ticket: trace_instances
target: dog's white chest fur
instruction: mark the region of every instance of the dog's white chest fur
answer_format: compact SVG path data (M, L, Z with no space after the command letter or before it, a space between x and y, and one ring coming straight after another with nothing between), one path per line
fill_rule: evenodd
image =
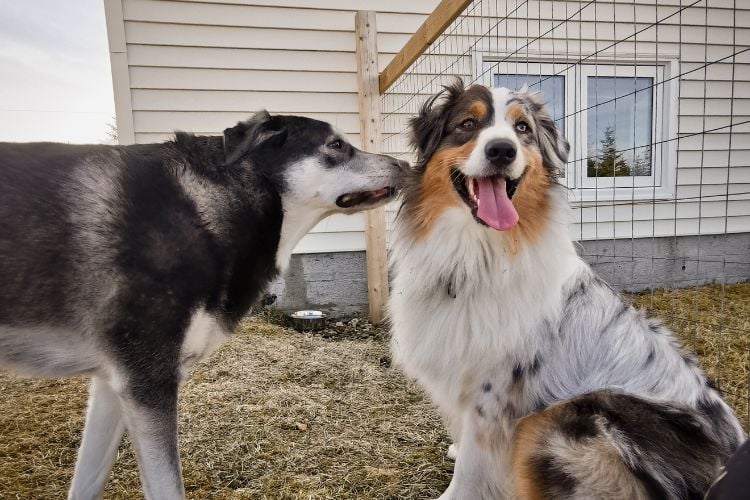
M227 338L227 334L217 321L214 316L209 314L203 309L199 309L194 314L187 329L181 350L181 354L180 358L183 368L188 368L196 362L200 361L206 358L218 348Z
M472 387L478 387L487 379L496 379L498 370L519 363L532 363L538 347L529 332L557 311L563 284L582 265L564 229L552 227L549 234L533 246L522 247L515 255L507 255L502 249L501 234L492 234L475 224L458 224L463 215L453 208L445 213L426 240L408 245L408 249L394 255L396 274L391 304L393 327L392 347L396 361L407 373L425 386L436 403L444 408L457 408L459 400L469 405L466 392Z

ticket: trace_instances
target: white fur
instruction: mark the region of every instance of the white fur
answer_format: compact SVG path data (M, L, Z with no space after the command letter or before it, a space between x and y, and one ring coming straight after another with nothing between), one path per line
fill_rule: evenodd
M72 482L68 496L68 500L85 500L101 498L102 493L117 455L117 451L124 429L121 406L117 394L105 379L97 376L92 378L86 421L82 441L79 450Z
M42 326L22 327L0 325L0 362L20 374L47 377L63 376L95 370L105 362L104 357L95 347L85 341L85 334L65 328L58 328Z
M450 433L457 443L455 472L450 487L441 498L506 498L509 494L510 444L517 419L532 412L535 399L548 404L599 389L619 389L649 398L695 406L700 397L714 399L719 405L726 406L715 392L706 390L703 374L698 367L684 360L669 331L654 332L655 325L629 306L624 306L618 295L594 277L589 267L577 255L568 232L569 210L563 187L551 186L549 220L535 242L521 241L516 254L508 254L503 240L511 235L476 224L467 206L446 209L423 240L416 239L409 224L397 223L391 257L395 275L390 306L393 333L392 350L396 364L424 387L443 414ZM542 362L537 375L526 378L522 394L511 391L514 366L531 367L541 352ZM569 299L580 281L591 283L584 293L586 304ZM524 414L508 415L508 409L514 405ZM487 439L492 441L492 452L488 452ZM651 355L654 362L643 363ZM736 432L742 435L738 422Z
M282 203L284 214L282 225L281 235L276 258L277 266L281 272L285 271L294 248L305 234L324 218L337 210L336 201L337 197L346 191L341 191L339 178L341 174L340 169L326 169L317 158L308 158L290 167L285 179L288 187L289 191L282 196Z
M331 213L331 211L312 206L304 201L291 196L282 198L282 205L284 213L280 239L276 255L276 265L280 272L285 272L289 264L292 253L294 249L301 239L318 223Z
M535 247L525 247L516 255L506 255L503 249L503 234L476 224L467 207L447 209L424 241L414 242L402 224L397 226L392 254L396 272L390 307L393 329L392 346L396 362L403 367L407 375L421 382L437 404L452 414L446 415L452 426L460 426L464 409L458 407L462 383L480 379L497 368L498 359L509 363L509 355L534 350L534 340L523 334L546 319L539 311L554 311L561 296L563 284L585 265L578 259L564 223L551 225ZM447 294L449 280L455 291L455 300Z
M306 233L324 218L335 213L351 214L359 211L364 207L352 208L341 208L336 203L340 196L349 193L371 191L396 184L396 176L390 163L391 159L384 157L365 168L355 165L346 165L333 168L328 167L315 157L309 157L289 167L285 179L288 191L282 194L282 203L284 214L280 240L276 257L277 266L281 272L285 271L294 248Z
M218 348L228 337L228 333L220 326L215 317L209 314L202 308L193 314L188 328L185 335L181 349L180 359L181 373L183 379L187 377L187 370L195 363L204 360Z
M485 147L491 140L503 139L512 142L516 147L516 158L508 167L506 176L511 179L517 179L523 174L526 163L524 152L514 128L515 124L508 121L507 117L503 111L508 100L511 96L511 92L504 88L492 89L493 106L496 111L491 125L483 129L477 137L476 146L470 154L466 162L459 166L459 170L467 176L472 177L485 177L494 173L488 170L489 166L485 156Z

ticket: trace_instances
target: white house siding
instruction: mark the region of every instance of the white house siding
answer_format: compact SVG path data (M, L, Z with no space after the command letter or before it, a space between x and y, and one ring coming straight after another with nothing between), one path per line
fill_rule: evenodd
M668 139L680 136L672 156L677 168L672 180L672 195L657 202L615 203L605 198L575 205L573 235L580 240L694 235L749 232L750 225L750 124L746 123L708 135L692 135L698 132L750 120L750 50L703 69L690 71L750 47L750 2L736 0L707 0L675 13L693 3L686 0L634 0L585 2L501 0L474 2L435 44L391 90L384 100L384 151L408 156L403 134L406 120L415 113L419 103L439 89L449 75L458 74L467 82L490 83L486 78L478 78L477 61L483 55L514 54L519 61L557 60L585 58L586 62L603 64L636 60L643 64L651 58L670 59L677 74L673 94L678 92L676 128ZM581 197L573 192L570 199L574 202ZM559 71L567 65L561 63L554 67ZM523 73L523 63L519 63L519 73Z
M628 289L695 284L715 280L738 281L750 277L750 124L746 123L705 136L697 132L750 120L750 49L750 25L750 1L740 0L637 0L561 1L488 0L474 3L383 98L383 151L408 157L406 123L424 99L438 91L450 75L458 75L470 83L478 77L477 61L482 55L517 52L518 60L532 60L542 54L554 60L583 58L595 63L668 59L676 73L671 104L679 110L671 135L676 167L672 197L635 203L602 199L575 204L573 236L584 242L583 253L610 282ZM359 144L354 22L355 10L378 9L379 66L383 69L437 4L439 0L255 0L105 0L120 141L140 143L167 140L176 129L214 135L262 107L276 113L294 113L330 121ZM334 307L343 313L362 308L365 298L363 217L331 217L316 227L296 248L298 255L284 279L272 285L282 307ZM389 207L389 225L397 207Z
M381 69L393 57L437 4L438 0L380 0L376 2L361 0L268 0L264 1L214 0L105 0L121 142L147 143L169 139L174 130L186 130L201 134L217 134L263 107L272 113L298 114L328 121L347 134L355 145L359 145L359 132L354 23L355 10L377 10L378 39ZM356 215L331 217L319 224L296 248L297 253L364 250L363 217Z

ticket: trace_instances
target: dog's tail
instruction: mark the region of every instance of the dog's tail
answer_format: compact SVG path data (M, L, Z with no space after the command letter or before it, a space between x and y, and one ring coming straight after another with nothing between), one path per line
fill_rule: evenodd
M562 499L585 498L610 499L702 499L736 445L728 445L714 423L690 407L645 399L621 392L598 391L568 400L522 419L516 431L513 450L514 485L521 499Z

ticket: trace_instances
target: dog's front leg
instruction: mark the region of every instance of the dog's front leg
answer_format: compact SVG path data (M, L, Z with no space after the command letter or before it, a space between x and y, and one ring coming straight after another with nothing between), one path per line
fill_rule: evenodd
M144 394L142 389L133 391L133 396L127 398L124 402L125 425L135 450L144 493L147 500L178 500L184 498L184 490L178 449L177 432L177 381L164 383L152 383L152 388L159 387L158 394Z
M473 427L469 426L468 432L464 432L460 440L460 445L456 448L457 453L453 477L447 490L441 495L440 500L504 500L512 498L508 478L508 465L502 452L487 442L478 443Z
M88 408L82 441L79 450L72 482L68 497L71 500L87 500L100 498L115 460L117 451L124 429L122 410L118 396L106 379L96 375L91 381Z

